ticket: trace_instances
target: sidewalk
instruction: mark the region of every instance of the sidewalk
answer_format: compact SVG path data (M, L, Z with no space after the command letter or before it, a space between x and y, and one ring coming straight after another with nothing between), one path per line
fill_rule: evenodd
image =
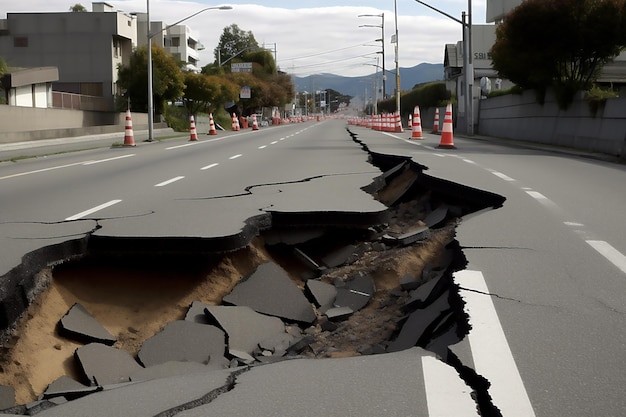
M8 143L0 143L0 162L16 158L41 156L52 153L66 152L97 148L110 147L114 144L122 144L124 141L124 132L122 132L51 139ZM154 138L174 137L177 136L188 135L188 133L179 133L175 132L170 128L164 128L160 129L154 129ZM136 143L144 141L148 138L148 130L134 130L134 139Z

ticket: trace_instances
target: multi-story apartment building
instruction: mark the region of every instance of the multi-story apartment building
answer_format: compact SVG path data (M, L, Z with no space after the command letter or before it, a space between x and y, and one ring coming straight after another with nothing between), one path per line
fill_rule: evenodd
M58 67L59 80L52 83L52 91L70 93L95 97L89 110L114 111L114 100L119 91L116 83L119 65L128 65L134 48L147 44L147 13L125 13L104 2L93 2L91 12L25 13L7 13L6 19L0 19L0 56L13 68ZM151 43L163 47L177 59L185 63L187 70L198 71L199 51L204 47L186 25L165 26L162 22L150 22Z
M163 22L159 22L151 21L150 28L151 40L152 44L162 47L177 60L185 63L185 70L197 72L201 70L199 63L199 51L203 50L204 46L200 43L196 34L187 25L179 25L165 26ZM143 46L147 44L147 38L148 34L146 25L147 17L146 13L136 13L138 24L137 28L138 32L138 46Z
M103 110L113 110L113 101L116 91L117 71L118 65L125 65L129 63L132 51L137 42L137 24L135 16L116 11L106 2L93 3L93 12L31 13L8 13L6 19L0 20L0 54L10 67L57 67L59 72L59 80L53 83L52 90L98 97L102 97L105 105Z

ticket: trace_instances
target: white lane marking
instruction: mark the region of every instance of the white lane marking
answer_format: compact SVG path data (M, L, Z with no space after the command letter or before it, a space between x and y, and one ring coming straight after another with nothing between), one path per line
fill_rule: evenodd
M468 417L479 416L476 407L476 402L472 399L471 394L472 390L464 383L455 369L432 356L422 356L422 365L428 411L428 417L457 417L461 416Z
M228 158L231 160L236 159L242 156L242 154L238 154L234 155Z
M526 193L535 199L544 201L548 200L548 198L542 194L536 191L534 191L526 190Z
M278 141L274 141L270 143L272 145L278 143Z
M465 307L472 327L468 336L476 372L486 378L491 384L489 391L495 406L499 408L503 416L510 417L535 417L534 412L508 343L491 297L487 295L489 291L481 271L463 270L454 274L454 279L460 286L474 291L461 290L462 296L466 303Z
M79 165L83 165L87 162L91 161L87 161L85 162L81 162L64 165L57 166L30 171L0 177L0 180L6 179L23 176L33 174L45 172L53 170L65 168Z
M67 221L76 220L98 211L116 204L122 201L122 200L117 199L119 200L112 200L108 202L104 203L100 205L84 211L76 214L65 219Z
M212 163L212 164L202 167L201 170L207 170L214 167L219 165L219 163Z
M155 185L155 187L160 187L171 184L172 183L180 180L186 177L182 176L178 176L162 182Z
M565 221L564 224L571 227L584 227L584 224L576 222L569 221Z
M182 148L195 145L201 142L197 142L193 141L195 142L190 142L185 144L173 146L165 148L166 150L170 150L175 149Z
M505 181L509 181L512 182L516 180L508 176L507 175L497 171L491 171L493 175L494 175Z
M128 155L124 155L105 159L92 161L85 162L83 165L90 165L107 162L126 158L135 156L137 154L126 154Z
M624 273L626 273L626 256L620 252L606 241L592 240L586 240L587 243L608 260Z
M263 149L267 147L267 145L261 145L263 146L259 146L258 149Z
M461 159L465 162L471 164L476 165L476 162L473 161L468 159Z

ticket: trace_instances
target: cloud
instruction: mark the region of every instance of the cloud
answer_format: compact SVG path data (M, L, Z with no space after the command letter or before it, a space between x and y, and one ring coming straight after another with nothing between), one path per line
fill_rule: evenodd
M386 6L377 1L350 1L346 0L333 2L315 1L265 1L263 5L237 1L224 3L195 1L150 0L151 20L173 23L206 7L222 4L232 4L233 10L208 10L184 22L197 36L206 49L200 52L200 66L205 65L214 61L213 52L225 27L235 23L243 30L252 32L259 43L276 52L277 62L281 70L300 76L318 73L332 73L349 76L366 75L377 71L373 66L382 66L381 55L382 43L375 40L381 38L381 29L374 27L358 27L362 25L381 25L381 17L357 17L363 14L384 14L385 65L388 70L395 68L395 53L391 38L395 32L394 5L390 0ZM462 38L461 25L413 1L399 0L398 8L399 67L410 67L423 62L442 63L445 43L455 43ZM0 12L39 11L68 11L70 3L65 0L24 0L0 7ZM146 11L147 0L108 0L107 2L118 9L129 13ZM452 16L467 8L467 0L440 0L437 5ZM474 0L474 14L483 13L480 17L484 23L484 0ZM91 10L90 4L84 4L87 9Z

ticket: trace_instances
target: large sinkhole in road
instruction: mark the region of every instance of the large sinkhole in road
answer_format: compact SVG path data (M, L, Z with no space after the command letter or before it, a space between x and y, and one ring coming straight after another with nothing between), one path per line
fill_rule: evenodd
M403 157L376 154L369 151L371 163L385 172L378 183L366 189L389 208L385 222L364 228L316 225L283 224L262 230L242 248L224 253L162 256L136 255L94 250L52 268L44 268L34 276L41 290L5 336L0 361L0 384L14 388L16 404L27 404L47 392L59 381L70 379L86 387L133 380L127 375L98 374L81 357L80 350L95 342L122 352L141 365L160 360L195 360L192 353L169 346L156 353L152 347L168 328L183 322L214 326L225 336L214 352L201 362L223 368L264 364L296 357L334 358L392 352L419 346L431 351L456 368L476 393L477 405L484 415L490 415L490 404L484 382L451 357L448 346L462 340L470 329L452 273L465 268L466 260L455 237L455 228L463 215L503 205L503 197L425 175L423 167ZM93 391L86 390L65 395L66 400L76 398ZM269 335L257 334L264 329L272 329ZM233 325L231 321L240 319L248 322ZM247 328L246 336L237 332Z

